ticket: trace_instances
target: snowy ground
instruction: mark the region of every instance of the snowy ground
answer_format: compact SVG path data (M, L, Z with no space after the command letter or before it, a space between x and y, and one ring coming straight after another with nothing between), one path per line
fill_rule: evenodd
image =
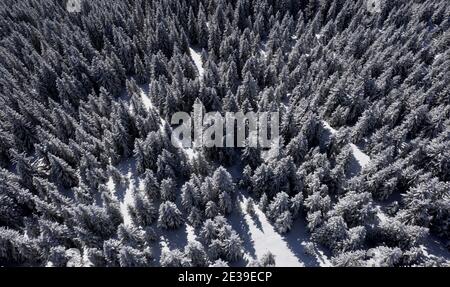
M268 220L265 215L259 208L255 206L255 213L253 216L248 214L245 207L248 199L243 197L239 203L246 223L248 226L250 239L254 249L254 254L250 254L246 250L246 257L249 259L255 259L260 258L269 251L275 256L276 266L281 267L301 267L305 265L294 253L289 247L283 236L276 232L274 228Z
M144 90L141 90L141 93L140 93L142 101L144 105L147 109L148 110L153 109L155 108L151 100L147 94Z
M200 79L202 79L204 74L203 62L202 59L201 54L192 48L189 48L190 53L191 57L195 64L198 70Z
M248 199L242 195L239 201L241 216L243 216L248 228L248 237L253 249L252 254L246 249L245 257L248 259L259 259L269 251L275 256L276 264L277 267L293 267L330 266L331 264L322 251L317 247L314 256L306 254L304 247L309 240L309 234L306 230L306 224L301 220L296 220L293 225L293 229L286 235L282 235L277 232L269 221L264 213L255 204L255 215L250 215L246 210L246 206Z
M362 169L366 167L370 162L371 160L369 156L363 152L354 144L350 144L351 147L353 152L353 155Z

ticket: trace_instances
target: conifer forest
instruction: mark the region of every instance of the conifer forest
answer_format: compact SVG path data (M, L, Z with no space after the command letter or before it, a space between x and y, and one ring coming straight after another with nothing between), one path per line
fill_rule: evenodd
M450 266L450 6L448 0L34 0L0 0L0 267L355 267ZM184 145L186 141L172 135L182 122L174 121L174 113L192 115L195 105L220 117L230 113L279 115L279 125L265 129L278 132L277 146ZM180 126L195 127L182 137L188 140L197 130L221 143L229 139L210 132L213 121L195 117ZM250 124L236 128L251 137Z

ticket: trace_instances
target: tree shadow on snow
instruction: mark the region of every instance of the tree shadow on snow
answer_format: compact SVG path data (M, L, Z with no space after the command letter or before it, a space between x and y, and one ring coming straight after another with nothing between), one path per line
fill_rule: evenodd
M249 215L251 218L257 229L258 229L262 232L264 231L262 225L261 221L260 220L256 214L249 214Z
M227 217L228 221L233 228L239 235L243 242L243 248L245 253L252 258L244 258L237 262L232 263L231 266L246 266L248 262L247 261L251 259L256 259L256 251L254 247L253 240L252 240L249 227L245 219L245 215L240 205L240 200L236 200L234 209L232 214Z
M188 243L186 227L187 226L183 225L179 229L173 230L169 230L157 229L158 234L159 236L158 241L154 243L152 247L153 249L153 254L157 265L159 266L159 262L162 252L162 250L167 248L170 250L180 249L178 250L183 251L185 247Z
M122 162L117 166L116 167L124 177L131 181L130 182L130 183L124 185L120 184L121 185L115 185L115 189L114 193L117 198L120 202L123 202L125 198L126 191L133 185L136 190L138 188L139 180L137 177L135 179L136 171L136 164L135 160L131 159L129 159ZM131 173L131 177L130 179L130 175Z
M296 219L293 223L292 229L288 233L281 235L287 244L289 248L298 259L305 264L306 267L317 267L321 265L318 259L324 260L317 250L316 247L316 259L312 256L307 254L305 248L303 244L310 241L310 235L306 228L306 223L304 219Z

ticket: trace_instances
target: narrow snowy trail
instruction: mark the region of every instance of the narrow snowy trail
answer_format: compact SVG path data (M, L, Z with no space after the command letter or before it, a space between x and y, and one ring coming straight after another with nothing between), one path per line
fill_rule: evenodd
M193 48L189 48L190 53L191 57L195 64L198 70L200 79L202 79L204 74L203 62L200 53L196 52Z

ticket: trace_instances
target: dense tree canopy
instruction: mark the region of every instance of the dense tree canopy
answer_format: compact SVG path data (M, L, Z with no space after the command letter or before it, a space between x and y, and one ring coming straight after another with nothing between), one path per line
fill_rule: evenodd
M326 249L336 266L367 266L440 265L439 259L424 256L419 245L431 235L443 243L450 240L450 34L450 7L446 0L384 1L380 12L369 11L364 0L302 1L247 0L113 1L81 1L80 12L66 10L67 1L47 0L24 1L4 0L0 4L0 224L0 265L15 266L222 266L244 260L243 239L227 220L239 207L242 195L251 197L250 214L260 209L279 233L286 233L301 225L315 243ZM191 112L195 101L201 101L207 111L280 112L280 147L277 155L258 148L206 148L188 151L171 144L170 116L177 111ZM177 249L164 250L159 259L154 256L161 234L183 229L185 225L193 228L199 240ZM272 266L280 259L269 252L253 264L257 266ZM362 152L370 161L360 161Z

